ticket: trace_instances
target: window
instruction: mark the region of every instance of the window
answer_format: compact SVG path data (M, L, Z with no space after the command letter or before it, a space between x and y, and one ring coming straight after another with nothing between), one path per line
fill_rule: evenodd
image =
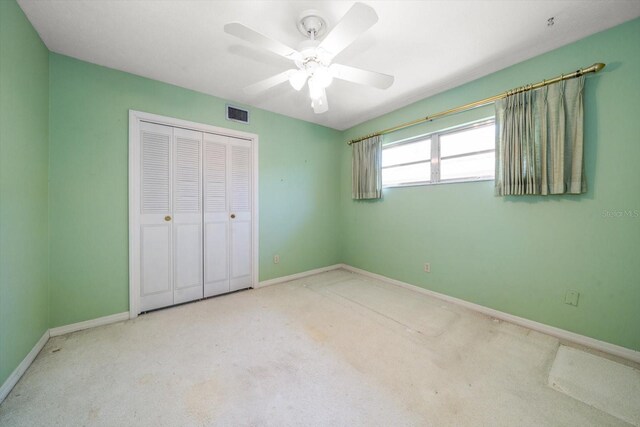
M387 147L383 147L382 154L382 175L383 185L395 185L410 182L429 182L431 178L431 138L426 138L403 143L395 144Z
M392 143L384 146L382 152L382 180L384 186L394 186L467 181L493 179L494 175L495 141L494 119L490 119L419 137Z

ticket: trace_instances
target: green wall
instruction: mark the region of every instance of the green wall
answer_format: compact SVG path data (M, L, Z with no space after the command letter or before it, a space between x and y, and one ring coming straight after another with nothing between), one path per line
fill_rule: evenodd
M15 2L0 1L0 385L4 382L48 328L48 182L48 113L49 109L48 74L48 51Z
M587 76L585 96L585 157L589 191L581 196L519 197L498 198L493 196L493 181L385 189L383 201L357 202L350 199L350 148L342 144L341 233L342 237L341 260L347 264L492 308L640 351L640 166L640 121L637 116L640 109L640 19L630 22L401 109L344 132L343 141L384 128L499 93L510 88L537 81L599 62L608 63L600 74ZM435 122L410 131L416 134L493 114L485 109ZM580 298L577 308L563 303L567 289L579 290ZM431 274L423 273L422 265L431 262Z
M253 108L250 126L224 120L225 100L52 53L50 57L50 177L51 327L58 326L108 315L128 310L128 110L132 109L259 134L259 173L260 281L338 263L339 175L331 172L340 152L338 131ZM276 253L282 258L276 266L272 260Z

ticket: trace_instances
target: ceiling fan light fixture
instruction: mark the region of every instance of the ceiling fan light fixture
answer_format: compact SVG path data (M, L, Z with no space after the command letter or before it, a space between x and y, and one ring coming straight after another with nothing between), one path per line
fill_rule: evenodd
M326 88L330 86L333 80L332 74L328 68L324 66L319 66L314 70L313 74L313 78L317 84L323 88Z
M328 111L328 105L326 101L326 98L327 97L323 96L317 99L312 99L311 105L313 109L315 114L320 114L324 113Z
M293 72L292 72L290 76L289 77L289 81L291 85L296 91L300 91L304 86L307 80L307 73L303 70L297 70Z
M310 98L314 101L319 99L323 97L324 91L324 87L319 83L314 75L310 77L308 81L309 91Z

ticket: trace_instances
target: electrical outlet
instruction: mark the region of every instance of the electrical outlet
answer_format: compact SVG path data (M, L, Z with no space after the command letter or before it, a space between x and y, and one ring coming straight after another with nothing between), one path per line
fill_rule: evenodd
M429 273L430 273L430 263L424 263L424 272Z
M579 295L580 295L578 291L576 290L568 290L565 296L565 304L576 306L578 305Z
M274 254L273 260L274 264L279 264L280 260L280 256L276 254L275 256Z

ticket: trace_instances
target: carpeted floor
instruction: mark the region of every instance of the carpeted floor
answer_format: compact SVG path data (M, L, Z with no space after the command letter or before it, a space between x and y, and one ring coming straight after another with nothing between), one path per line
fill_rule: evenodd
M0 408L0 426L488 426L627 426L631 424L548 387L548 376L560 343L555 338L490 318L425 295L342 270L337 270L278 285L242 292L146 314L137 319L52 338Z

